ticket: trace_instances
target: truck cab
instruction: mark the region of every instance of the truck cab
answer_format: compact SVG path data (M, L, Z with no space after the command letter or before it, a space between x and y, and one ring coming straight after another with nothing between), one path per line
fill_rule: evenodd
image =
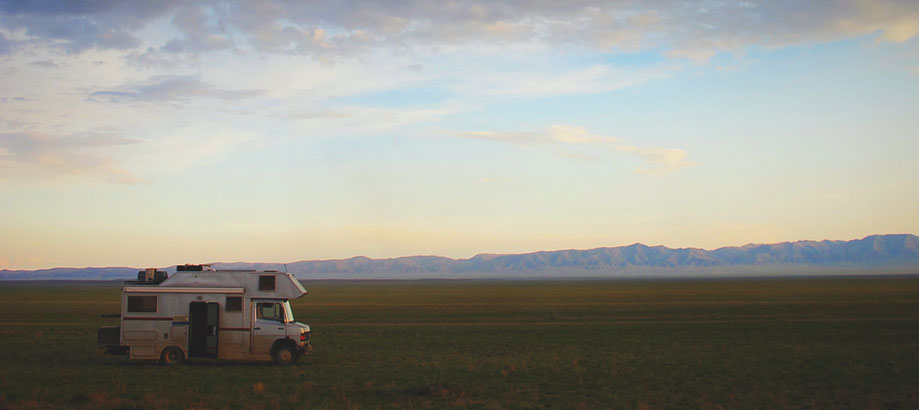
M310 326L295 321L295 320L288 300L274 299L253 299L254 308L252 314L251 346L253 354L280 354L286 356L279 358L282 362L287 360L287 352L278 352L279 344L286 344L293 347L293 360L307 353L311 349L310 338Z

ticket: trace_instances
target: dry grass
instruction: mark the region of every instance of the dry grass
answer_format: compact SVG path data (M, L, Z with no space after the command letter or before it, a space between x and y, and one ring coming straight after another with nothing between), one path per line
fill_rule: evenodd
M919 408L919 354L919 278L736 281L482 282L320 282L307 284L311 294L294 304L296 317L313 326L314 354L289 368L257 363L192 362L177 369L101 355L95 346L95 328L113 322L98 315L118 310L119 287L0 288L0 408L426 408L430 407L697 408L795 407L850 408Z

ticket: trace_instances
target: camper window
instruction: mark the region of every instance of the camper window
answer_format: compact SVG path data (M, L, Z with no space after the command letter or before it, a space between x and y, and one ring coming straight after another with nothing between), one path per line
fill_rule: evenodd
M156 312L157 304L157 296L128 296L127 300L128 304L127 311L130 312Z
M280 303L257 303L257 318L259 319L272 320L277 321L284 322L284 310Z
M242 297L234 296L227 296L225 306L225 311L230 312L238 312L242 311Z
M275 291L275 275L266 275L264 276L259 276L259 291Z

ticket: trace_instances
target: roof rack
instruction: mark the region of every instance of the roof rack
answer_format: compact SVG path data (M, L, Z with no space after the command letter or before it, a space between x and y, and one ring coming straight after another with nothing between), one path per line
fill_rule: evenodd
M211 265L203 264L187 264L183 265L177 265L175 269L179 272L184 271L213 271L215 270L209 266Z
M154 283L145 281L131 280L124 280L123 286L156 286Z

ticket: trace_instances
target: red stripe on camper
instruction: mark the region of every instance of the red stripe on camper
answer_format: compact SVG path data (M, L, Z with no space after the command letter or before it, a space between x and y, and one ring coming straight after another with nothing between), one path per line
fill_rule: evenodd
M251 329L245 328L221 328L218 330L223 331L248 331Z
M167 320L172 321L174 317L125 317L122 319L127 320Z

